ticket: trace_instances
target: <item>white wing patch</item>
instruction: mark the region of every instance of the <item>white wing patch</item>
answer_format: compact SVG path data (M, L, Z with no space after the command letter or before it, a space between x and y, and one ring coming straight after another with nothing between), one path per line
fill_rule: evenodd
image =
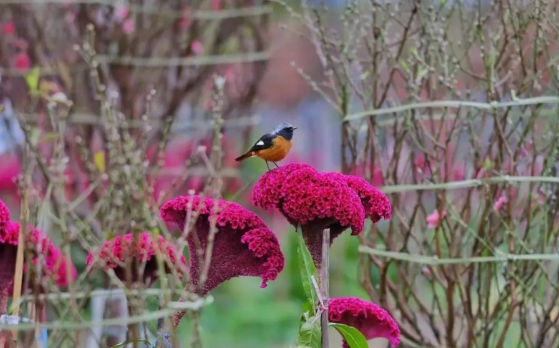
M264 145L264 142L261 140L257 142L256 145L260 146Z

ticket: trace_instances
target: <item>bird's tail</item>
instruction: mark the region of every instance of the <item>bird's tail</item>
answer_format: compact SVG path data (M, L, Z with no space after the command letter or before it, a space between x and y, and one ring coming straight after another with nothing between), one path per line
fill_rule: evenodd
M247 158L252 157L254 154L254 152L250 151L241 156L235 159L235 161L242 161Z

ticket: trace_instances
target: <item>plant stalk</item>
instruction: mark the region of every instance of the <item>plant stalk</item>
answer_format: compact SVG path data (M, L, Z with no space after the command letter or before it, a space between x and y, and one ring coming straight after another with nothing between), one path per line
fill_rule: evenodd
M321 322L322 348L329 348L328 325L328 313L329 291L329 259L330 237L330 228L324 230L323 234L322 253L322 260L320 272L320 289L322 297L323 309L322 307Z

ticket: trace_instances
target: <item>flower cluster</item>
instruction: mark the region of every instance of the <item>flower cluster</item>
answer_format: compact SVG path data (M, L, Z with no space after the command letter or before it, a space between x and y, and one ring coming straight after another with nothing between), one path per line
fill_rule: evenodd
M204 260L213 220L217 229L213 243L213 249L208 276L202 288L195 291L201 294L205 294L227 280L239 276L256 276L262 279L261 287L266 287L268 281L275 279L284 266L284 258L276 237L259 217L236 203L195 196L179 196L165 203L160 210L160 215L164 221L176 224L179 228L184 229L188 215L196 221L193 231L189 233L187 238L190 252L190 271L193 283L197 288L200 280L202 264ZM200 248L204 256L200 259Z
M332 298L329 300L328 317L331 322L344 324L355 328L361 332L367 340L380 337L389 340L393 347L398 346L400 342L400 331L398 325L386 310L375 304L358 298L349 297L347 298ZM349 348L348 342L344 342L344 347Z
M336 173L320 173L310 166L303 164L288 164L264 174L255 186L253 193L253 200L254 204L265 209L277 207L294 226L301 226L303 236L315 263L320 267L322 236L322 231L326 228L330 228L331 242L347 228L351 228L354 235L359 234L363 230L365 218L369 218L374 222L391 217L391 205L387 197L364 180L358 177Z
M141 280L146 283L150 283L155 281L157 270L157 262L156 255L160 255L163 258L166 272L171 272L171 267L175 267L179 274L186 268L186 260L184 255L179 255L174 245L169 242L162 236L153 236L147 232L136 234L131 233L119 236L105 242L100 250L90 253L85 261L88 266L92 266L98 262L104 270L113 269L119 279L126 281L126 261L133 262L130 268L131 272L131 280L135 283ZM141 273L142 265L146 265Z
M33 277L40 280L42 290L48 287L49 283L53 283L61 287L67 287L69 279L75 279L77 275L75 267L70 260L66 258L63 254L42 232L29 225L25 243L26 247L30 252L32 256L31 263L35 266L31 271L40 270L41 276ZM10 221L10 213L4 203L0 199L0 266L0 297L11 295L14 279L17 252L21 227L19 223ZM24 267L29 270L29 265L25 263ZM68 278L68 269L71 272ZM0 307L0 311L6 310ZM0 298L0 302L5 299Z

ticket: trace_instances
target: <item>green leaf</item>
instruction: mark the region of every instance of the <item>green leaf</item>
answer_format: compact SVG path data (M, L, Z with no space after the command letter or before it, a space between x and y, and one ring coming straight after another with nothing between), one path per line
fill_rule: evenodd
M329 326L336 328L339 333L343 336L345 340L348 344L350 348L367 348L369 347L366 339L360 331L353 327L342 324L330 323Z
M30 72L25 75L25 79L29 88L29 89L32 93L36 93L38 90L40 75L40 71L39 67L34 67Z
M133 340L125 341L116 345L115 345L110 348L118 348L126 346L128 344L136 342L137 343L143 343L149 345L147 346L151 346L151 344L150 342L146 340L139 339L137 340Z
M321 348L321 327L320 314L318 313L315 315L307 318L302 322L298 332L297 345L302 346L307 346L311 348Z
M303 287L306 295L313 307L313 313L316 312L316 306L318 302L318 298L315 287L311 279L312 275L318 283L317 271L311 256L304 242L302 235L298 234L299 237L297 254L299 259L301 275Z

